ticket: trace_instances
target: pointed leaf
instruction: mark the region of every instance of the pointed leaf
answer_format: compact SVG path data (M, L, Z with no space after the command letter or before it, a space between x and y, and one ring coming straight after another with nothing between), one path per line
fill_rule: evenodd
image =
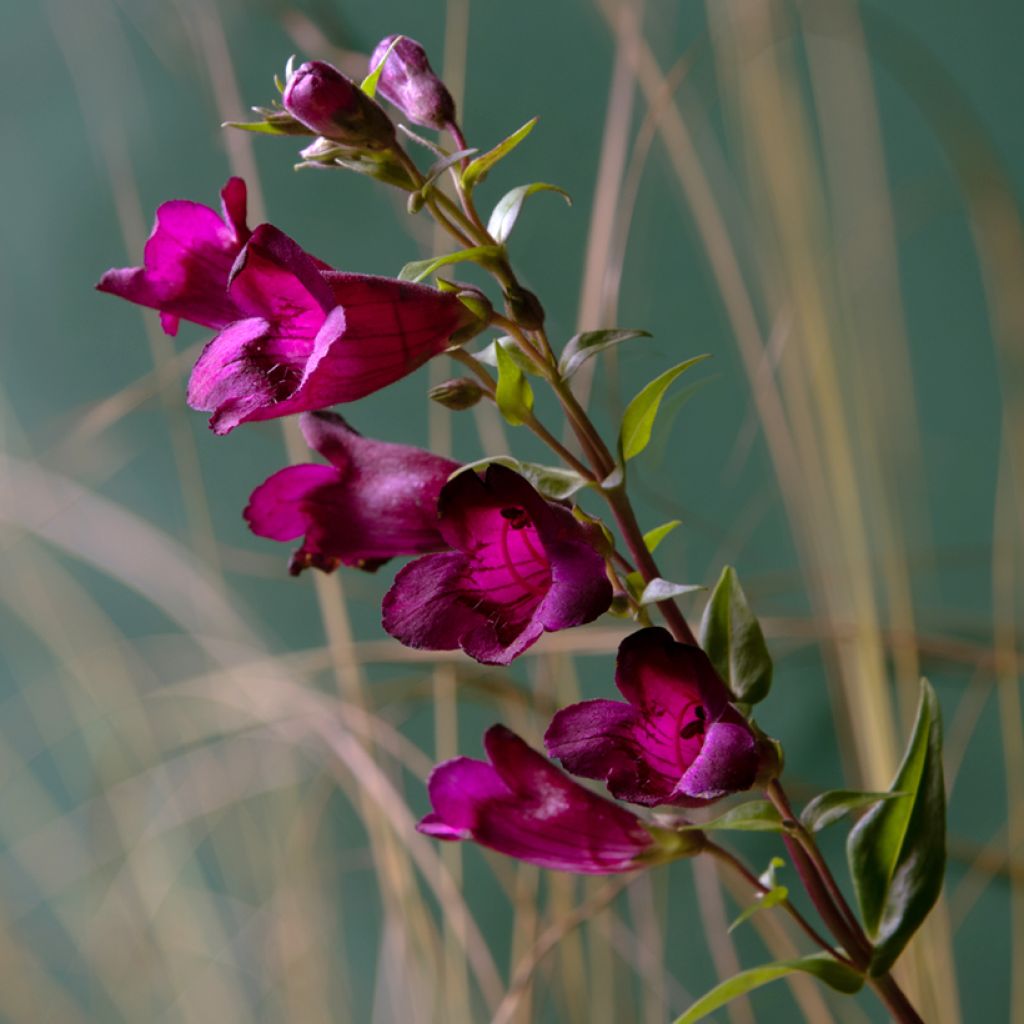
M425 195L436 180L447 170L459 162L462 158L477 152L473 147L440 156L427 171L423 185L420 191Z
M769 909L788 900L789 890L784 886L774 886L767 893L758 895L755 902L746 908L727 928L729 934L760 911Z
M644 543L649 552L653 554L664 538L676 528L681 525L681 520L671 520L646 532L643 536Z
M221 127L238 129L249 132L278 136L310 135L310 131L296 121L280 117L275 121L241 122L223 122Z
M530 384L508 350L503 345L496 345L495 352L497 361L498 377L495 393L496 404L507 422L512 426L520 425L528 420L533 406L533 393Z
M759 623L753 614L733 569L726 565L705 609L700 629L701 645L737 701L749 704L756 704L767 696L771 686L773 666Z
M690 585L674 583L656 576L649 581L644 588L638 602L641 606L645 606L704 589L701 585Z
M905 794L849 790L833 790L821 794L809 801L800 815L800 821L809 832L817 832L840 820L850 812L864 808L881 801L894 799Z
M738 805L718 817L706 822L681 826L681 830L698 829L708 831L718 830L786 832L780 813L768 800L755 800Z
M922 680L920 701L912 736L889 792L905 794L883 802L867 813L851 831L847 845L847 856L864 924L875 948L870 968L872 976L886 973L929 912L941 893L945 866L945 798L942 769L940 708L934 691L926 680Z
M511 336L502 336L489 344L482 350L474 354L475 358L488 365L494 367L499 366L495 349L499 344L504 348L523 372L537 376L541 376L544 368L523 351Z
M495 205L488 222L487 231L499 244L504 243L510 236L526 198L539 191L553 191L565 197L567 205L572 206L571 196L559 186L538 182L527 185L519 186L511 190Z
M585 332L574 335L566 344L559 361L558 371L561 377L567 380L591 357L608 348L628 340L643 337L651 337L649 332L641 330L619 329Z
M362 81L360 85L361 91L371 99L375 98L377 87L386 62L398 44L404 38L399 34L392 42L378 63Z
M630 403L625 412L620 430L619 448L623 462L627 461L641 453L650 441L651 431L656 418L661 401L666 391L673 381L690 368L709 356L701 355L690 359L666 371L645 386Z
M475 262L485 267L499 260L504 252L501 246L480 246L458 251L429 259L410 262L403 267L398 276L399 280L416 282L420 282L440 268L451 264L468 261Z
M699 999L683 1014L673 1024L694 1024L735 999L771 982L798 971L812 974L830 987L845 994L853 994L862 987L864 979L858 972L825 953L788 961L780 961L747 970L728 979Z
M484 180L493 166L511 152L519 143L523 141L536 125L538 119L536 116L491 150L471 161L462 174L463 185L470 190Z

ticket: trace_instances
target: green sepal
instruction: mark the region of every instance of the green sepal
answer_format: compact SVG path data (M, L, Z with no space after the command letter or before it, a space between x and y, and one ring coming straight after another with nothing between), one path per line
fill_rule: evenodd
M470 190L483 181L493 166L502 159L524 140L537 124L538 118L534 117L515 132L492 149L471 161L462 173L462 182L465 189Z
M769 693L772 681L773 665L761 628L749 605L733 568L725 566L705 609L700 628L700 644L736 700L753 705L764 699Z
M495 402L506 421L513 426L521 425L529 420L532 410L534 398L531 385L509 351L503 345L496 345L495 352L497 363L498 377L495 392Z
M606 349L622 342L642 337L651 337L650 333L642 330L620 329L611 329L586 332L574 335L566 344L559 361L558 371L563 380L568 380L588 359Z
M500 455L484 458L462 466L450 475L449 480L468 470L474 471L496 463L504 466L520 474L540 493L548 498L559 501L567 499L591 483L586 478L572 470L521 461L509 455Z
M757 832L784 832L788 831L777 809L768 800L754 800L737 805L718 817L706 822L680 827L684 829L699 829L707 831L722 830Z
M513 188L495 205L490 216L487 227L488 233L500 244L504 243L510 236L526 198L539 191L553 191L565 197L567 205L572 206L571 196L563 188L542 182L538 182Z
M835 990L845 994L854 994L863 986L864 978L859 972L825 953L808 955L795 960L775 962L743 971L721 983L698 1000L682 1015L675 1020L674 1024L694 1024L733 1000L769 983L796 972L808 973Z
M503 256L503 247L489 245L469 248L429 259L413 261L404 266L398 276L399 280L415 282L420 282L442 267L461 262L471 261L486 267L494 264Z
M384 65L397 45L402 40L403 36L398 35L389 46L387 50L378 63L362 81L360 84L361 91L372 100L375 98L378 83L382 73Z
M889 793L903 793L872 808L851 831L847 845L847 856L864 926L875 948L868 972L874 977L887 972L926 917L941 893L945 868L945 797L942 763L941 715L937 697L927 680L922 680L920 698L914 729Z
M647 384L631 401L624 414L620 430L619 445L620 457L624 463L639 455L646 447L650 440L652 430L662 398L673 381L690 368L708 358L707 354L689 359L666 371Z
M671 520L646 532L643 536L643 541L649 552L653 554L664 538L681 524L681 520Z
M820 794L807 803L800 815L800 823L811 833L817 832L837 822L850 813L870 806L881 801L894 799L905 794L901 793L875 792L852 790L832 790Z
M656 577L647 582L637 601L642 607L705 589L702 585L673 583L660 577Z
M655 840L655 845L635 860L636 866L650 866L678 859L695 856L703 851L707 844L705 837L700 831L681 831L645 823L643 826Z

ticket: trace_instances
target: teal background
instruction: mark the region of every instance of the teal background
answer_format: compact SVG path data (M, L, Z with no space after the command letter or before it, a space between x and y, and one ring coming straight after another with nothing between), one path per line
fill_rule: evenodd
M303 50L301 14L342 48L363 53L396 29L444 52L444 4L240 2L44 0L0 10L6 130L0 165L4 243L0 250L0 421L7 467L0 553L0 969L12 991L0 999L0 1020L403 1020L375 986L399 988L363 824L335 777L331 755L298 726L266 736L249 719L256 677L239 676L234 712L217 696L165 699L164 689L251 657L313 653L291 682L325 698L333 688L315 582L285 576L286 552L249 535L239 513L253 487L288 460L279 424L259 424L216 439L183 403L189 359L152 371L208 335L185 324L176 341L146 337L145 314L91 290L105 268L136 263L156 205L173 196L214 203L232 162L209 72L210 18L220 24L244 104L266 102L289 54ZM963 1020L1012 1020L1011 976L1024 951L1010 939L1021 861L1007 824L1006 712L993 691L997 624L1014 647L1014 602L993 607L993 538L1000 457L1022 440L1007 427L1019 403L1020 329L1000 358L962 190L936 128L949 128L968 164L986 136L1004 183L1019 200L1024 167L1019 125L1023 15L1017 3L955 4L860 5L873 62L920 439L890 437L908 469L895 511L903 523L922 668L936 684L961 761L951 794L948 890L964 909L953 942ZM725 560L736 565L779 655L776 690L758 720L785 744L794 795L855 781L836 741L834 666L817 633L795 532L758 423L747 377L694 221L662 145L654 143L632 219L617 322L649 329L655 338L626 348L595 378L594 414L608 430L626 399L669 363L706 351L714 358L692 374L706 382L662 428L632 481L645 527L678 516L686 524L660 552L666 577L712 584ZM615 42L597 6L529 2L470 5L464 124L471 141L488 146L537 113L539 128L481 189L487 203L521 181L552 180L573 194L572 210L543 194L528 202L510 247L525 283L544 297L553 340L574 333ZM291 141L256 137L251 144L269 219L336 267L390 275L425 252L410 235L404 206L371 182L337 173L294 172ZM700 7L655 0L642 17L663 68L693 46L687 91L699 104L698 136L716 145L724 174L714 180L738 235L764 221L763 196L742 186L751 155L738 140ZM366 646L369 705L433 757L433 685L423 664L382 657ZM715 983L685 864L660 873L651 890L668 919L663 963L691 997ZM300 806L319 800L293 912L315 945L323 1004L302 1006L303 972L286 984L265 968L284 910ZM427 443L426 369L346 411L361 431L398 442ZM558 694L557 661L482 676L514 680L512 698L465 693L459 709L458 750L478 757L480 732L533 686ZM509 904L486 859L473 848L464 854L467 897L501 966L511 957ZM558 957L535 991L535 1020L632 1019L644 986L620 963L613 1004L594 1009L585 991L573 1010L557 1002ZM391 575L344 575L342 586L356 638L379 644L378 605ZM575 662L584 696L609 694L613 642L605 631ZM1018 595L1020 505L1010 502L999 527L1012 538L996 557ZM795 1005L783 985L753 996L754 1020L791 1020ZM454 455L469 460L486 453L467 413L454 423ZM843 332L842 367L887 358L879 346ZM427 808L419 777L396 769L393 778L416 816ZM915 48L920 47L958 92L967 113L949 104ZM884 1020L870 995L846 1015L828 995L836 1020ZM767 958L749 927L734 936L744 966ZM763 865L774 847L758 838L736 844ZM97 430L105 401L128 394L122 411ZM116 507L154 531L135 536L111 512ZM69 480L103 502L96 507L55 486ZM938 123L923 116L912 89L938 103ZM884 395L866 396L860 413L883 416ZM687 1003L670 984L665 1021ZM543 457L530 438L512 438L518 453ZM992 168L981 159L975 184L984 192ZM884 544L872 533L871 557L884 563ZM745 253L744 272L772 276ZM841 864L839 830L825 848ZM134 779L130 811L114 813ZM168 572L177 556L191 576ZM297 707L284 698L277 724Z

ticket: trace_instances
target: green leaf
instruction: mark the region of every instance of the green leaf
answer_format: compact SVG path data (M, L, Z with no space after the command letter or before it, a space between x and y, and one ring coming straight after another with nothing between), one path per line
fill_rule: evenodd
M913 733L889 792L905 794L883 802L867 813L851 831L847 845L847 856L864 924L875 949L870 968L873 977L887 972L934 905L942 889L945 866L945 802L941 750L941 716L937 697L928 682L922 679L920 699Z
M378 63L362 81L360 85L361 91L371 99L375 98L377 86L385 64L393 51L403 37L400 35L394 39L381 59Z
M661 401L666 391L673 381L693 366L707 358L706 354L690 359L666 371L645 386L630 403L625 412L620 430L619 448L622 460L627 461L641 453L650 441L651 433Z
M646 532L643 536L644 543L649 552L653 554L664 538L676 528L681 525L681 520L671 520Z
M764 699L770 690L773 671L772 661L759 624L752 612L734 570L726 565L705 609L700 629L701 645L737 701L753 705Z
M477 263L485 267L499 260L503 253L502 247L489 245L470 248L428 259L410 262L403 267L398 276L399 280L416 282L420 282L442 267L456 263L469 261Z
M427 171L423 185L420 190L425 196L435 181L448 169L459 162L462 158L478 151L475 149L469 148L440 156Z
M566 344L559 361L558 372L563 379L567 380L591 357L608 348L628 340L641 337L651 337L649 332L641 330L619 329L585 332L574 335Z
M279 136L310 135L309 130L301 126L297 128L280 118L279 122L266 121L250 122L224 122L220 127L240 129L247 132Z
M638 601L641 606L645 606L704 589L701 585L690 585L674 583L656 576L646 584Z
M483 181L493 166L506 156L521 142L525 139L537 124L536 116L491 150L471 161L462 174L462 183L466 189L470 190Z
M759 894L755 902L746 908L729 926L727 930L729 934L757 913L771 908L786 901L789 895L788 887L782 886L774 886L766 894Z
M498 367L498 358L495 350L499 345L504 348L523 372L536 376L541 376L544 372L543 367L521 349L515 339L509 336L502 336L489 344L482 350L474 354L475 358L488 365L494 367Z
M817 832L839 821L850 812L861 809L881 801L893 799L904 794L850 790L834 790L822 793L808 802L800 816L800 821L809 832Z
M739 805L710 821L696 824L681 826L682 830L697 829L707 831L718 830L786 832L780 813L768 800L754 800Z
M503 345L496 345L495 352L497 361L498 377L495 393L495 401L505 420L512 426L521 425L529 419L533 404L533 393L530 384L508 350Z
M496 463L511 469L523 476L543 495L554 500L565 500L591 483L580 474L568 469L521 461L509 455L499 455L484 458L462 466L450 475L450 480L464 471L481 469L491 464Z
M499 244L505 242L510 236L526 198L539 191L553 191L565 197L567 205L572 206L571 196L559 186L538 182L527 185L519 186L511 190L495 205L488 222L487 231Z
M855 993L862 987L864 979L858 972L827 954L823 953L788 961L780 961L743 971L717 986L694 1003L684 1014L677 1018L674 1024L694 1024L733 1000L775 980L780 979L795 972L809 973L834 989L845 994Z

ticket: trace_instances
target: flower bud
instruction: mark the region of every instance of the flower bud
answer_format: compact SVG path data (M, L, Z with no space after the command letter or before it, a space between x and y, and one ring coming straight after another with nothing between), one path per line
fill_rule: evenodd
M394 127L384 110L361 90L359 86L329 64L319 61L302 64L288 80L283 97L284 107L293 117L324 138L351 147L369 149L387 149L394 141Z
M528 330L534 330L542 327L545 319L545 311L538 298L534 293L515 284L506 289L505 293L506 309L510 317L522 327Z
M484 394L483 390L478 383L469 378L455 378L442 383L431 388L428 393L429 398L454 411L459 411L468 409L477 404Z
M433 72L423 47L414 40L404 37L388 52L397 36L391 35L382 40L377 46L370 59L370 71L374 70L381 61L385 61L378 84L378 92L402 112L412 123L441 130L455 121L455 102L442 81Z

